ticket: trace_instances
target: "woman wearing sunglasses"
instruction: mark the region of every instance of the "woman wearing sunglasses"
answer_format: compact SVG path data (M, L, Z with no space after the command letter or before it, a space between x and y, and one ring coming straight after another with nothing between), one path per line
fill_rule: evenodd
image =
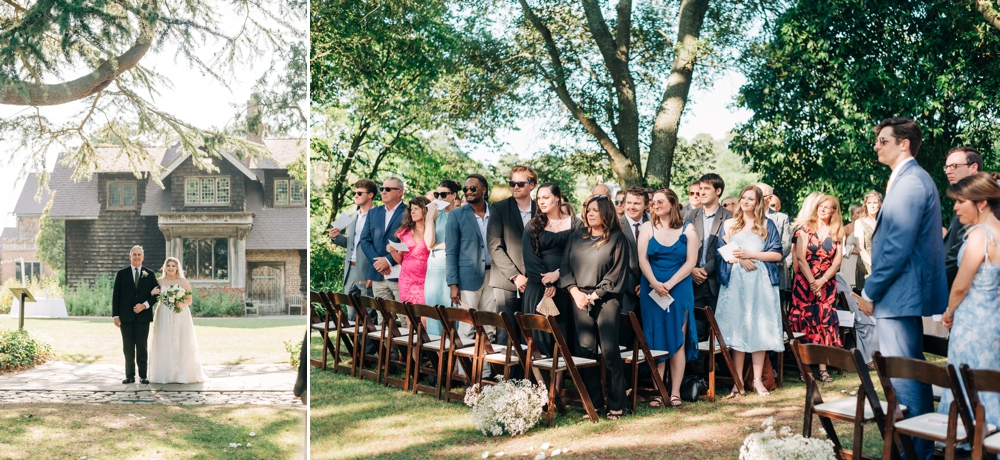
M441 210L435 205L428 208L426 223L427 244L431 251L427 266L427 273L424 290L425 304L430 305L442 305L447 306L451 304L449 288L446 281L445 244L446 227L449 215L456 207L458 192L461 187L457 181L447 179L440 182L433 194L434 199L449 202L448 206ZM441 335L442 326L438 320L428 319L426 326L428 334Z

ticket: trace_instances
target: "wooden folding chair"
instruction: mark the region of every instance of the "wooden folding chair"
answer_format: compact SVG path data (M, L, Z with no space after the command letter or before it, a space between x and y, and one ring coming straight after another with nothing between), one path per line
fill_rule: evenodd
M787 306L783 306L782 314L783 338L784 348L786 352L791 353L791 341L795 339L800 339L806 335L802 332L792 332L788 319L791 305L790 301ZM778 380L777 384L780 388L783 384L784 365L794 366L795 370L800 370L797 363L785 363L783 359L778 369ZM794 361L794 354L791 354L792 357Z
M382 325L375 324L374 318L369 314L369 310L381 312L382 307L375 298L364 296L355 296L355 307L357 312L356 321L361 323L363 333L359 334L360 342L355 348L355 364L358 370L357 374L358 378L368 378L381 384L383 368L382 356L383 342ZM366 352L368 342L374 342L375 355ZM365 367L371 363L375 364L374 371Z
M383 348L380 352L383 362L383 381L386 386L393 385L408 392L412 371L413 354L415 339L415 329L400 324L399 318L404 318L412 325L413 321L408 303L378 297L377 302L381 305L385 324L381 331ZM397 378L392 375L393 365L402 368L404 372L403 379ZM397 359L392 359L392 346L398 349Z
M960 384L958 372L952 364L943 367L921 360L899 357L884 357L880 352L876 352L873 357L888 403L886 414L894 414L898 401L898 397L890 379L894 378L907 379L951 389L954 396L948 415L932 412L897 421L893 415L887 418L884 440L883 460L900 458L899 444L907 458L918 458L912 440L912 436L945 444L945 457L954 460L956 445L970 441L966 428L973 425L973 420L964 396L964 390Z
M819 417L822 426L828 438L833 442L838 459L850 458L855 459L863 458L862 451L864 424L873 421L884 436L886 414L888 404L879 400L862 355L856 348L851 350L815 344L804 344L795 338L790 346L806 383L806 397L804 413L803 437L812 437L812 421L814 415ZM860 380L855 396L842 398L829 402L824 402L818 383L809 367L821 364L858 373ZM852 450L848 451L844 449L834 428L832 420L846 421L853 424L854 428Z
M985 407L980 400L979 393L984 392L1000 393L1000 371L994 370L974 370L967 364L962 364L961 369L961 374L972 411L974 415L974 434L972 440L973 453L971 458L975 460L981 460L985 458L984 454L1000 454L1000 433L993 434L996 430L995 426L987 424L985 418Z
M738 392L743 394L742 370L737 371L729 350L722 336L712 311L706 307L698 307L694 309L696 321L706 321L709 325L709 340L699 342L699 351L708 354L709 387L706 394L711 402L716 401L717 380L721 383L731 383L736 386ZM732 377L722 377L716 375L716 354L721 354L724 362Z
M600 372L604 370L603 359L594 359L572 356L570 349L560 331L555 317L530 314L526 315L518 312L515 317L528 343L526 355L525 374L532 380L536 379L532 369L539 369L549 394L547 407L548 427L553 425L556 407L562 414L566 410L561 397L576 398L567 402L578 403L583 406L592 422L598 422L598 415L579 372L581 368L597 367ZM532 331L550 334L554 337L555 346L551 357L542 356L533 337ZM568 371L577 391L573 392L562 388L564 379L557 378L559 374Z
M329 331L332 324L330 320L331 311L322 295L318 292L314 291L310 291L310 332L317 331L321 333L323 340L321 360L310 359L310 364L319 367L325 371L327 367L327 351L333 347L329 340ZM316 310L316 306L322 306L325 310L325 314L321 316Z
M324 304L328 310L334 312L333 322L336 339L328 345L333 348L333 371L338 372L349 373L353 378L356 374L356 365L354 345L357 343L360 330L357 322L348 320L346 312L343 307L348 305L355 309L353 296L343 293L331 292L321 293L321 297L325 300ZM350 364L343 363L345 357L351 360Z
M445 365L446 355L451 343L448 339L446 334L440 336L428 334L421 319L425 318L443 322L439 307L413 303L409 305L413 321L410 327L416 327L414 348L419 349L418 360L414 365L414 374L413 391L416 395L419 391L428 392L434 392L436 399L441 399L442 376ZM433 386L421 384L420 379L421 375L435 376L435 382ZM434 358L430 366L426 366L419 361L425 355L430 355Z
M474 371L474 382L481 384L495 384L495 382L482 379L483 369L486 365L495 365L502 366L504 379L509 381L511 368L517 366L523 368L527 346L519 343L515 346L510 346L495 344L491 342L485 328L489 326L506 331L508 337L516 339L521 336L520 331L512 322L510 316L505 312L498 313L479 311L471 315L475 324L477 349L476 359L477 365Z
M474 329L475 325L472 315L476 313L475 309L468 309L448 307L441 307L439 311L441 312L443 332L450 344L448 351L445 375L445 385L444 398L446 403L455 398L464 403L464 392L452 392L452 383L457 380L469 386L473 384L474 378L473 373L477 366L476 359L478 352L475 341L468 342L459 336L457 323L465 323ZM458 367L462 369L462 373L458 373Z
M947 358L948 350L948 338L929 334L925 334L923 337L923 351L925 355L929 354ZM944 390L945 389L936 385L932 386L933 397L935 402L940 402Z
M640 321L633 311L622 315L620 322L623 328L628 328L632 333L633 338L630 350L620 352L624 363L631 366L631 391L629 404L631 412L635 414L640 390L639 385L639 365L645 363L649 367L656 391L648 393L660 396L663 402L662 407L666 405L669 400L669 395L664 378L657 369L657 360L669 357L669 352L660 350L650 350L642 329ZM690 328L694 326L689 324L688 334L698 333Z

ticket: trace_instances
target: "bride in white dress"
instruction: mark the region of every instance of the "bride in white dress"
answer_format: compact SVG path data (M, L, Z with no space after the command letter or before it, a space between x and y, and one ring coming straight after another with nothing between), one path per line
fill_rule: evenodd
M174 309L160 302L155 313L150 350L149 373L149 380L154 383L195 383L204 382L208 380L202 369L192 317L189 307L193 301L190 295L177 305L182 310L176 314ZM164 277L157 279L159 286L153 290L151 294L156 294L170 286L180 284L186 291L191 291L191 287L180 268L178 258L168 257L161 270Z

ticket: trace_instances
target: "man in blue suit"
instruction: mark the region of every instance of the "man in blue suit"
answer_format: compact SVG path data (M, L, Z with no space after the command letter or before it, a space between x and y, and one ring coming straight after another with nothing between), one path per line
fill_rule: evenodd
M875 147L880 162L892 168L885 199L877 218L876 229L872 238L872 268L859 301L859 308L865 314L876 318L880 349L884 356L899 356L923 360L923 330L922 317L943 313L947 305L948 297L943 245L940 201L937 189L927 172L914 161L922 140L920 127L908 118L891 118L882 121L875 129L877 136ZM899 396L899 402L909 408L909 416L913 417L933 411L932 391L930 386L906 379L892 379L892 384ZM919 459L929 459L933 451L933 443L917 439L915 446Z
M390 278L391 270L396 264L393 258L388 254L386 247L390 241L399 242L395 235L407 208L401 203L404 192L404 184L401 178L391 177L384 181L381 190L381 198L384 205L373 208L368 215L361 236L360 246L370 264L367 268L366 278L373 281L373 294L378 297L394 300L399 300L398 285L398 278Z
M446 281L449 286L451 300L457 306L468 309L473 308L479 311L497 312L496 298L489 282L492 266L492 258L487 248L487 229L490 217L490 208L487 203L488 183L484 175L472 174L466 178L463 191L467 204L453 211L448 220L446 228ZM467 343L474 339L474 329L464 323L459 323L459 334L463 341ZM488 367L483 372L488 373Z

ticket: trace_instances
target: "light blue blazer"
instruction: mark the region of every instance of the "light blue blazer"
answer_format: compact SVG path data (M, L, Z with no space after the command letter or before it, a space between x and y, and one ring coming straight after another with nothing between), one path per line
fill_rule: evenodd
M912 160L903 165L887 194L877 218L877 226L872 238L872 271L865 284L864 293L875 302L874 317L881 318L928 316L943 313L947 306L948 296L944 257L940 200L936 186L927 172Z
M485 275L486 266L485 261L486 249L476 216L470 205L466 205L454 210L449 216L446 228L446 281L448 285L458 285L459 290L468 291L478 291L482 285Z

